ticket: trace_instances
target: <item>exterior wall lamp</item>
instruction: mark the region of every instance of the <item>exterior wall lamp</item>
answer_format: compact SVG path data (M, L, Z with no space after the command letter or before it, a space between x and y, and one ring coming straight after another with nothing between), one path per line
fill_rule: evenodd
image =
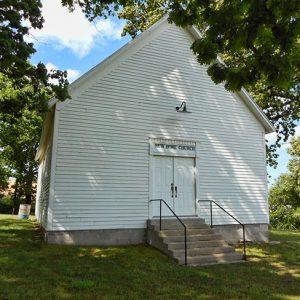
M187 110L186 102L184 100L181 104L181 105L179 108L177 105L176 110L176 111L182 113L190 113L192 112L188 111Z

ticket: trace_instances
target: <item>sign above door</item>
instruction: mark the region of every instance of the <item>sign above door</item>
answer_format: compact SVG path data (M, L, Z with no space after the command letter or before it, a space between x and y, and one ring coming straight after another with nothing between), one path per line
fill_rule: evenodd
M165 139L159 138L157 139L150 139L150 154L153 155L179 156L190 157L196 157L196 142Z

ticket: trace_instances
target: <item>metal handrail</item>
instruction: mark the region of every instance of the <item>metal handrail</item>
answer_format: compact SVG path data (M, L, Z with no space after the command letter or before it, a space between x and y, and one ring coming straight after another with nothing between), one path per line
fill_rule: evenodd
M213 203L221 209L228 215L238 223L242 226L243 232L243 242L244 252L243 257L245 261L246 259L246 248L245 231L245 225L242 223L232 215L228 212L221 206L219 204L212 200L207 199L205 200L197 200L198 204L200 202L210 202L210 215L211 221L210 225L211 229L213 226L213 222L212 207L212 203Z
M160 224L159 222L160 232L162 229L161 223L162 215L162 201L173 214L182 225L183 225L184 229L184 233L185 251L185 265L187 265L187 241L186 226L175 213L171 208L165 201L166 200L160 199L153 199L149 200L149 203L152 202L160 201Z

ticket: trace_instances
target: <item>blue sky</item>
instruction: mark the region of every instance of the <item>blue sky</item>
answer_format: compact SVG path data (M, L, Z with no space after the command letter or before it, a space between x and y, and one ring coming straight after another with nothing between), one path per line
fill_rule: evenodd
M98 20L92 23L88 21L78 8L74 13L69 13L67 9L62 7L59 0L43 0L43 14L45 21L44 26L42 30L31 30L28 39L34 43L37 50L31 59L34 64L41 61L50 69L54 69L67 70L69 75L69 81L73 81L80 76L117 50L129 41L130 37L121 37L121 34L124 22L117 19ZM281 173L285 171L289 156L286 151L289 144L285 144L278 151L279 156L277 169L268 168L268 172L271 176L270 183ZM271 142L276 139L276 134L267 135L267 139ZM300 136L300 123L299 123L295 134Z

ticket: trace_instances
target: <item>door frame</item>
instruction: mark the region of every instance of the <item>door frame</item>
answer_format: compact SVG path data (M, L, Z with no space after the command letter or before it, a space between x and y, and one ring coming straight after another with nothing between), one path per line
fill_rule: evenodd
M194 193L195 197L194 202L194 213L193 217L197 215L197 205L196 201L197 197L197 158L196 156L192 157L191 156L187 157L188 156L172 155L161 155L165 157L169 157L173 158L173 168L174 166L174 159L176 159L176 157L181 158L193 158L194 164ZM154 199L154 191L153 187L154 181L153 183L155 169L154 171L155 163L155 156L157 155L149 155L149 200ZM149 218L150 219L154 217L154 204L149 202L148 208L148 212Z

